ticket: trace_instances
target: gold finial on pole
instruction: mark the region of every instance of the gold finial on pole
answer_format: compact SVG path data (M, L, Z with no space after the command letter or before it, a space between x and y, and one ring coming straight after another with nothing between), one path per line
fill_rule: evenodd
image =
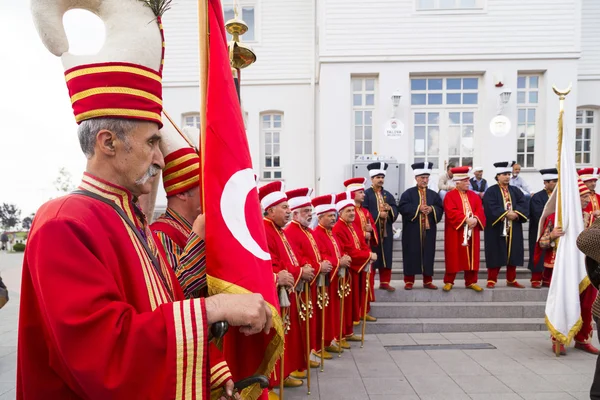
M563 128L564 118L564 102L566 97L570 92L572 88L572 84L569 84L568 88L562 91L560 91L554 84L552 87L554 92L559 98L559 108L558 131L558 148L557 165L559 180L558 178L557 193L557 209L556 228L563 228L562 219L562 198L560 184L561 186L561 157L563 140L564 126Z

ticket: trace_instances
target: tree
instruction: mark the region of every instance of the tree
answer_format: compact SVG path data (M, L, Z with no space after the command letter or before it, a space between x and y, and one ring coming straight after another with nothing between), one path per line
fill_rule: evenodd
M70 173L63 166L59 171L58 178L54 181L54 185L56 190L62 193L68 193L76 189L72 182L72 177Z
M17 208L17 206L13 204L3 203L0 207L0 223L4 229L9 230L17 226L20 222L20 218L21 210Z
M33 212L30 216L23 218L21 225L23 229L28 230L31 228L31 225L33 221L33 219L35 215Z

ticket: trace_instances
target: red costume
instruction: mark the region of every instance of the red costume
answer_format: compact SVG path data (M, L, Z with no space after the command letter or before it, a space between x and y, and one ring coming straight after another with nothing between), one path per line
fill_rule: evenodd
M86 174L80 187L113 202L121 208L147 240L147 244L158 260L160 268L156 270L135 233L110 205L82 195L70 195L48 202L39 209L31 230L24 261L19 326L17 373L17 398L88 399L125 399L136 398L157 399L190 398L205 399L208 392L207 326L204 299L185 299L176 278L146 224L142 212L132 203L132 195L124 189Z
M370 211L355 202L355 213L356 213L353 225L356 232L361 232L366 243L370 248L375 248L379 243L379 238L375 222ZM366 178L353 178L345 181L344 185L351 194L352 199L355 200L356 191L365 191L365 186ZM371 273L369 287L369 296L367 300L367 312L370 312L370 303L375 301L375 293L374 289L375 279L375 273ZM359 282L356 282L357 286L353 290L364 290L365 285L359 287ZM369 240L365 240L369 231L370 235ZM371 229L367 230L370 225ZM361 309L363 303L361 303Z
M353 331L352 322L361 320L363 315L362 308L365 298L366 279L365 268L369 267L369 263L371 259L371 251L369 247L360 232L356 231L352 223L347 223L340 218L334 226L333 231L340 245L342 254L346 254L352 258L350 266L350 278L352 281L351 304L345 303L345 322L348 334ZM348 200L348 204L340 206L344 201L340 201L340 195L338 195L337 202L340 213L345 207L354 205L352 200Z
M586 223L584 227L585 228L589 227L594 222L596 218L593 214L596 211L600 210L600 196L594 192L590 190L591 198L590 202L583 211L589 214L589 221L585 221ZM583 168L578 171L579 176L583 183L590 181L597 181L600 170L597 168Z
M264 218L264 222L269 252L271 256L273 271L276 274L283 270L285 270L292 274L295 280L294 289L299 286L301 289L301 270L299 263L287 238L283 230L268 218ZM305 345L303 339L304 324L300 317L296 299L296 290L289 293L290 306L289 310L290 326L285 339L284 364L284 370L285 378L292 372L299 370L303 370L306 364L305 355ZM278 366L274 371L279 371Z
M462 192L458 190L452 190L445 195L444 202L444 210L446 214L444 235L445 243L445 257L446 273L443 282L453 284L457 273L464 270L465 282L466 287L477 283L480 259L480 232L485 228L485 216L480 197L471 191ZM471 235L467 246L462 246L464 239L464 227L469 214L479 222L471 231ZM457 178L466 172L459 166L451 171ZM468 166L466 176L468 180Z
M540 262L540 257L544 257L544 271L536 274L532 274L532 281L542 281L544 286L550 286L553 272L557 249L555 239L550 239L550 234L554 228L555 212L547 217L544 223L544 227L536 245L534 257L534 263ZM581 328L574 338L576 343L586 345L591 343L593 331L592 307L598 293L596 289L593 285L589 284L580 294L580 302L582 322ZM556 340L552 338L553 342Z
M158 238L172 267L175 266L174 271L187 298L201 297L195 293L202 290L206 287L206 276L205 247L204 242L192 231L192 227L187 220L168 207L165 214L150 225L150 229ZM215 343L211 342L209 346L210 382L211 390L216 390L222 387L232 376L224 356Z

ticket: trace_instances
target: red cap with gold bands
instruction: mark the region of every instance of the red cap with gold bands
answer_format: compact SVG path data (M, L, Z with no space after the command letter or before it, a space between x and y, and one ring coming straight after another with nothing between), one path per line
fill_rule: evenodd
M167 197L182 193L199 185L200 161L199 157L195 150L190 147L186 147L173 152L165 157L165 167L163 170L163 182Z
M85 120L93 118L121 118L143 120L157 123L161 129L162 95L162 79L160 73L143 66L129 63L115 62L81 65L65 71L65 77L75 117L78 124Z

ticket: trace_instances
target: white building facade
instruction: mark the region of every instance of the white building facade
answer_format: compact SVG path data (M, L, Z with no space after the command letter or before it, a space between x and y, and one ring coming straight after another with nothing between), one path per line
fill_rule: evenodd
M319 0L239 0L240 11L251 30L241 38L255 50L257 62L242 72L242 101L254 167L263 182L273 179L285 179L288 188L313 186L319 194L341 191L343 181L352 176L355 162L378 157L405 165L402 181L413 185L410 163L424 160L434 162L433 188L446 163L484 166L484 177L493 182L493 162L516 159L523 167L522 174L535 191L543 187L538 170L556 165L558 98L553 92L552 84L562 90L572 83L572 90L566 101L566 124L579 166L600 165L600 2L593 0ZM164 78L164 106L171 116L183 125L198 124L198 54L197 1L179 0L165 16L167 50ZM500 112L511 121L511 128L505 136L492 135L489 122L498 114L500 94L510 89L513 94ZM402 137L386 137L384 127L393 114L405 124ZM231 0L224 1L225 20L233 16ZM394 92L403 95L397 108L393 109L391 97Z

